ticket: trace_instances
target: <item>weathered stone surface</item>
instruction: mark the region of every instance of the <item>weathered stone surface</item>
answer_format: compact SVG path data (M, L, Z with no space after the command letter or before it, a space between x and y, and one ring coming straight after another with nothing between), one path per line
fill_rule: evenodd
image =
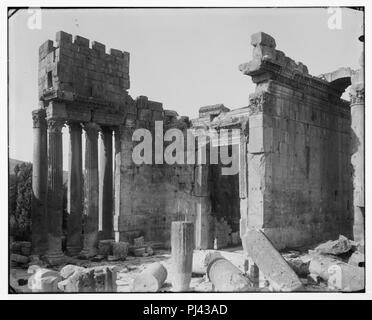
M58 284L62 279L61 275L57 271L41 268L34 268L34 272L28 280L28 285L29 289L33 292L38 292L49 293L60 292L59 287L58 289Z
M330 241L323 243L316 247L314 250L315 251L321 254L326 254L339 255L348 252L352 247L352 242L348 239L342 235L340 235L338 240Z
M100 240L98 244L98 251L99 255L105 256L112 255L113 253L113 245L115 242L115 240L114 240L108 239L110 240Z
M67 209L68 214L67 223L67 250L69 254L73 256L78 254L82 248L82 228L83 206L83 184L82 161L82 131L80 123L70 121L69 126L70 142L69 147L68 170Z
M214 259L218 257L222 257L231 262L235 266L243 273L247 273L249 266L248 259L245 253L241 252L234 252L214 250L194 250L193 257L192 272L196 274L206 274L207 268L210 262Z
M301 277L306 277L309 273L310 258L296 257L293 258L289 257L285 257L285 259L290 266L297 275Z
M117 273L115 267L101 266L103 267L97 267L91 268L94 270L95 288L96 292L116 292L117 290L116 279L117 281Z
M350 257L348 261L348 264L358 267L364 267L365 265L365 255L362 253L358 251L355 251Z
M15 262L18 264L27 264L29 262L29 258L26 256L25 256L18 254L12 253L10 256L10 261Z
M247 161L248 173L248 195L246 220L245 225L262 229L277 249L300 247L335 238L342 234L347 237L351 237L352 229L352 214L351 209L352 193L350 159L350 107L341 97L342 93L334 83L309 75L306 67L301 63L297 63L275 48L272 39L264 34L253 35L253 54L252 61L240 66L242 73L252 76L252 81L257 84L256 91L251 95L248 108L249 120L249 135ZM319 212L325 213L320 218Z
M365 270L364 268L356 267L348 264L342 263L344 264L337 264L329 266L328 271L329 277L328 281L328 285L330 289L335 289L348 292L359 291L364 290L365 286L365 282L364 278Z
M84 129L86 138L85 157L84 193L84 201L85 205L84 210L84 238L83 249L81 253L82 257L92 257L97 254L98 248L98 240L99 206L98 161L98 134L99 126L92 122L84 124Z
M47 163L47 133L46 114L45 109L39 109L32 112L34 137L33 154L32 189L32 209L31 213L32 223L32 232L31 236L32 240L33 250L35 254L42 254L46 252L47 238L46 207L47 207L47 172L48 168Z
M207 269L207 273L209 280L213 283L214 291L221 292L238 292L253 291L253 285L250 281L239 269L226 259L221 257L217 257L210 262Z
M75 292L96 292L96 282L94 276L94 270L84 269L77 269L74 273L64 280L59 282L58 285L59 290L72 293Z
M168 274L166 269L160 262L156 262L146 267L146 269L136 276L132 284L131 289L132 292L158 292L164 283L166 279Z
M328 280L329 276L328 270L331 265L342 264L342 260L338 259L335 257L330 256L316 255L311 260L309 266L309 272L312 274L317 275L323 279L324 280Z
M273 290L278 291L294 291L302 289L302 284L296 274L280 254L262 232L254 229L249 229L243 237L242 239L243 247L249 256L268 280Z
M210 262L218 257L222 257L220 252L212 250L194 250L193 253L192 269L192 273L199 274L206 274L208 265L210 264Z
M113 244L113 256L116 258L124 260L127 256L129 247L129 243L125 242L116 242L114 243Z
M62 251L62 237L63 193L63 159L62 136L62 129L64 125L64 121L59 119L52 119L48 119L48 203L47 213L48 215L48 238L48 246L46 254L46 259L50 265L57 265L66 261Z
M60 274L64 280L65 279L66 279L76 272L76 271L80 270L82 271L86 269L84 268L76 265L72 265L70 264L65 266L60 270Z
M173 291L177 292L188 291L191 279L192 267L193 251L195 246L194 239L194 226L192 222L174 221L173 223L172 221L171 240L172 268L172 277L173 275L172 283L172 287Z

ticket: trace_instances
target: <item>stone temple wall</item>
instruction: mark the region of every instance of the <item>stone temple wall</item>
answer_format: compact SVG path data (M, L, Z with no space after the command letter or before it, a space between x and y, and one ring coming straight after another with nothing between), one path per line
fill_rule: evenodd
M253 57L251 62L241 65L240 70L251 77L257 86L246 107L231 110L222 105L200 107L198 118L191 120L163 107L162 103L153 101L144 96L133 99L129 94L129 53L113 49L107 54L104 45L89 40L78 36L72 42L72 35L59 31L55 43L49 40L39 47L39 109L33 112L34 125L33 232L34 252L46 253L51 260L61 259L62 215L62 127L66 125L70 128L67 239L67 251L73 255L81 251L88 256L94 255L100 238L130 241L143 234L147 241L157 241L169 246L171 222L177 220L194 221L196 247L202 249L212 248L217 243L217 247L226 245L231 234L237 231L239 217L241 237L247 228L258 228L263 230L277 248L297 247L335 238L340 234L350 237L352 230L352 206L353 202L350 155L350 104L340 98L351 77L347 75L312 77L303 63L296 63L276 48L275 39L262 32L252 35ZM134 130L142 128L152 131L153 159L155 152L155 122L162 120L164 125L160 140L167 129L176 128L184 132L188 129L241 129L239 138L222 144L238 147L239 171L235 176L220 176L221 165L197 164L134 164L132 157L133 148L139 143L132 140ZM85 164L82 163L82 131L86 139ZM102 230L98 230L99 214L102 218ZM185 142L185 155L191 150Z
M352 187L350 167L350 104L340 98L343 90L338 87L338 83L334 84L308 74L307 68L301 63L296 63L287 57L280 51L275 49L275 40L267 34L259 33L252 36L252 44L254 48L253 60L249 63L239 66L242 72L252 77L253 82L257 84L256 91L250 97L250 103L248 155L249 206L248 215L248 227L260 227L278 248L307 245L323 240L337 238L339 234L351 237L352 215Z

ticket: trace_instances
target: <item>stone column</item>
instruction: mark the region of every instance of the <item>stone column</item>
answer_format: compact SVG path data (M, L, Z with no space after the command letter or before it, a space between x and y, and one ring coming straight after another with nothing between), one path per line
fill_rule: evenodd
M196 202L196 209L195 232L195 249L211 249L213 246L214 227L213 223L213 219L211 215L211 200L209 178L209 170L210 168L208 163L202 164L199 160L202 156L203 150L205 151L206 146L201 146L198 150L197 157L198 161L195 167L195 172L194 176L195 178L193 194L195 198ZM209 153L207 150L206 154L207 160L209 157Z
M108 127L103 127L101 131L101 135L100 172L99 190L100 198L100 206L102 221L102 234L105 239L109 239L113 238L113 169L112 146L112 129Z
M362 52L359 63L360 63L361 68L355 72L351 79L351 83L352 83L350 92L351 100L351 161L353 168L353 197L354 219L353 232L354 240L364 243L365 213L364 184L365 180L364 175L364 127L365 123L364 116L365 111L364 86L364 53ZM359 39L364 42L364 35Z
M118 224L120 213L120 208L121 180L120 176L121 164L121 148L120 131L121 133L120 127L115 127L114 131L115 151L114 162L115 160L114 177L114 219L113 223L114 235L115 241L119 241L120 237L119 229Z
M240 236L242 237L246 230L248 222L248 179L247 156L247 138L243 132L241 136L239 150L239 187L240 209Z
M135 129L135 124L130 122L127 120L126 124L115 128L115 164L114 183L115 187L114 196L114 231L115 241L129 241L133 233L128 227L129 226L134 224L133 219L136 218L132 216L132 195L134 176L134 168L132 158L132 149L133 147L132 136Z
M64 122L60 120L48 119L48 198L47 212L48 232L48 247L46 257L49 263L54 265L62 263L65 257L62 251L62 230L63 208L63 161L62 138L62 127L64 126Z
M92 257L97 253L99 213L98 209L99 203L98 168L98 134L99 126L91 122L83 125L86 137L85 156L84 194L84 246L81 255L87 257Z
M67 228L67 250L70 255L76 255L82 250L82 225L83 203L82 155L82 139L81 135L82 131L80 124L75 122L69 122L70 141L68 167L68 180L67 209L68 213Z
M47 161L47 132L46 113L45 109L40 109L32 111L34 137L33 146L33 160L32 183L32 212L31 216L32 222L32 236L31 234L32 241L33 253L39 255L44 254L47 248L47 223L46 216L47 194L47 178L48 174Z

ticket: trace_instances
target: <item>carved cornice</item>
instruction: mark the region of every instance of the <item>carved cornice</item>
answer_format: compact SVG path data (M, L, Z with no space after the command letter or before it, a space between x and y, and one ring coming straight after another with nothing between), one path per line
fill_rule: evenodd
M38 128L45 129L47 125L46 120L46 113L45 109L39 109L32 111L33 127L34 128Z

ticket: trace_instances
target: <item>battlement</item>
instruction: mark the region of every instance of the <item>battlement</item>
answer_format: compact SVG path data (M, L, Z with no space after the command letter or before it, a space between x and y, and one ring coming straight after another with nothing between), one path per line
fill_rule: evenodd
M111 48L107 54L105 45L93 40L90 48L90 40L77 35L73 38L71 34L59 30L56 35L56 41L49 40L42 44L39 49L39 96L41 100L60 99L70 101L87 98L96 100L98 104L102 100L117 107L124 103L126 92L130 87L129 72L129 53Z

